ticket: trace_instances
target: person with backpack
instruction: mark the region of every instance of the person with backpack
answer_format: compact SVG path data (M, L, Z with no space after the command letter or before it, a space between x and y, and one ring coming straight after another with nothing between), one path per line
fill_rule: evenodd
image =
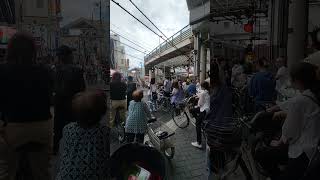
M74 65L73 64L73 51L70 47L63 45L58 49L57 53L59 64L56 68L55 79L55 86L54 109L54 148L53 146L54 153L57 153L58 151L59 142L62 136L62 130L65 125L69 123L74 121L72 117L71 108L72 99L74 95L80 92L85 90L86 86L82 69Z

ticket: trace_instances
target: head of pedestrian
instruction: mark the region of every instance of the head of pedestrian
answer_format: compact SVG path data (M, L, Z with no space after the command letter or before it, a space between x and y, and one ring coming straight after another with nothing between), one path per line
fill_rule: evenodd
M128 82L133 82L133 77L132 76L128 76Z
M6 59L7 63L13 64L28 65L35 64L36 62L36 56L37 52L35 43L31 35L26 33L20 32L14 35L10 40L8 44L7 55Z
M309 63L303 62L293 65L290 71L290 76L293 87L302 92L305 90L309 89L310 90L318 97L319 97L320 91L320 83L317 77L317 67Z
M141 102L143 98L143 91L141 90L137 90L133 92L132 96L134 101L137 102Z
M57 56L60 63L65 64L72 64L73 62L73 53L74 49L69 47L70 46L63 45L61 46L57 49Z
M266 70L267 66L267 60L265 58L261 58L255 63L256 65L256 70L258 71L262 71Z
M179 89L179 82L178 81L175 81L172 83L172 87L178 89Z
M72 101L72 113L75 120L76 120L80 127L85 128L89 128L93 127L98 124L104 115L105 115L107 107L106 94L102 91L95 90L91 90L89 91L81 92L75 95Z
M282 57L280 57L276 59L276 64L278 68L285 66L286 66L286 63L284 58Z
M112 75L112 82L121 82L122 81L122 77L121 73L117 72L114 72Z
M206 90L209 91L210 90L210 86L208 82L206 81L205 81L201 83L201 88L202 90Z

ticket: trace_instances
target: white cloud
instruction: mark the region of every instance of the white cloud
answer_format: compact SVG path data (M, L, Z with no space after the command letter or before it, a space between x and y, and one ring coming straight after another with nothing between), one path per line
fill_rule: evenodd
M189 23L189 12L187 7L186 0L132 0L150 19L167 37L169 37L178 31ZM111 10L110 14L111 28L125 36L133 40L137 41L145 47L149 49L153 49L159 45L159 37L153 33L128 14L118 7L118 6L111 2ZM161 35L143 15L127 0L115 0L118 2L135 16L142 21L148 26ZM131 54L143 59L143 54L131 49L126 46L126 51ZM130 67L140 67L139 61L133 58L128 57L130 60ZM131 43L122 39L121 40L126 43ZM117 26L120 28L115 28L113 24Z
M168 38L189 23L189 14L186 2L186 0L132 0L158 27ZM159 37L154 34L112 2L110 2L110 14L111 28L122 35L140 44L150 51L159 45ZM61 0L62 5L63 23L67 23L80 17L91 18L92 14L98 19L99 9L94 7L94 2L99 2L99 0ZM120 4L148 26L157 32L157 31L129 1L130 0L114 0L120 3ZM141 53L126 46L126 52L141 59L145 56ZM141 60L138 60L128 56L130 60L130 67L140 67ZM140 49L142 49L127 41L122 38L121 41Z

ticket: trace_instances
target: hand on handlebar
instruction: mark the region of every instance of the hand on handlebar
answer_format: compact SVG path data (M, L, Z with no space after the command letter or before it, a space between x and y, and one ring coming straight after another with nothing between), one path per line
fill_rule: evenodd
M280 111L280 107L278 105L274 105L276 106L273 106L269 108L266 109L267 112L275 112Z
M282 140L281 139L279 140L273 140L270 142L270 146L274 147L278 147L283 144Z

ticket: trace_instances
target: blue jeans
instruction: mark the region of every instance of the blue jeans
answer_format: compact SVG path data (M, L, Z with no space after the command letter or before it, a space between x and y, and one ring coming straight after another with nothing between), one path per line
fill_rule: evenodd
M157 100L154 100L152 97L152 95L149 95L149 100L151 103L150 107L149 107L151 112L153 112L157 110Z

